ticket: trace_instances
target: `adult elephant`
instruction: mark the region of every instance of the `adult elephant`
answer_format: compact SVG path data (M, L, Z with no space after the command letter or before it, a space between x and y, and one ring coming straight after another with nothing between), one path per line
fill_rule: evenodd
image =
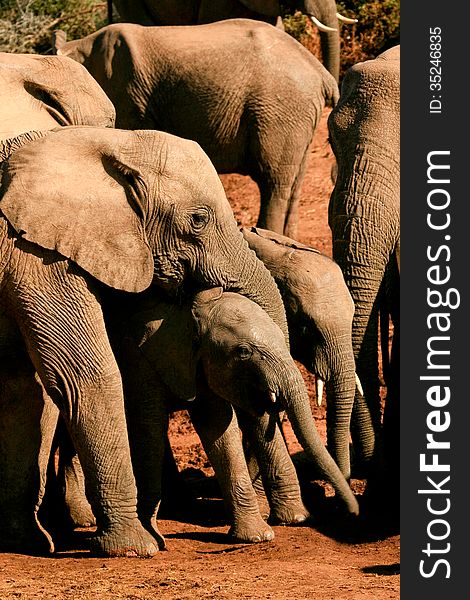
M108 0L108 21L112 24L112 5L114 4L122 21L144 25L185 25L204 24L232 18L245 18L264 21L273 25L283 28L280 4L279 0L141 0L134 1L125 0ZM356 19L347 18L338 13L335 0L304 0L295 3L295 8L311 18L314 25L319 28L323 62L330 73L339 81L340 50L339 23L355 23Z
M51 442L47 435L41 437L41 431L53 431L53 424L58 417L53 405L44 403L42 385L24 356L26 352L17 327L0 309L0 378L1 384L0 405L0 538L6 546L26 549L33 547L51 548L52 541L45 530L39 528L32 508L38 501L38 479L43 480L45 475L40 466L47 456L47 449ZM68 125L83 125L99 127L114 127L115 108L102 89L84 67L66 57L8 53L0 53L0 161L7 159L16 149L32 140L45 136L49 130ZM27 398L27 402L18 402L18 396ZM18 423L22 424L22 436L18 431Z
M100 127L113 127L115 122L115 108L102 89L83 66L66 57L7 53L0 53L0 160L4 159L18 146L25 143L29 138L40 136L39 132L66 125L86 125Z
M388 326L390 317L393 324L393 341L389 367L384 368L387 396L383 427L387 446L386 450L388 466L396 476L398 468L399 375L398 358L400 327L399 313L400 155L400 47L396 46L379 55L376 59L356 64L347 71L342 85L340 102L330 114L328 122L330 139L338 167L336 183L329 203L329 222L332 233L334 259L340 265L355 305L353 325L353 342L357 372L363 385L364 397L357 395L353 415L353 441L357 456L366 464L381 455L382 426L380 409L378 347L379 312L384 318L379 320L386 325L383 334L387 341L383 349L384 360L388 358ZM385 471L376 464L379 474Z
M56 51L70 57L84 65L100 84L116 108L116 126L126 129L157 129L197 141L209 157L219 173L237 172L251 176L260 189L261 201L258 225L296 238L299 194L313 136L326 102L335 103L339 96L338 86L333 78L313 55L289 35L267 24L244 19L234 19L206 25L186 27L146 27L126 23L107 26L84 38L67 42L56 35Z
M290 338L290 350L293 357L315 375L317 402L321 404L324 382L326 382L327 402L327 443L329 451L339 466L344 476L349 479L351 475L349 443L351 418L357 382L352 341L352 328L354 305L340 268L331 258L290 238L257 228L242 228L242 232L250 247L269 269L279 287L285 305Z
M250 250L237 226L214 167L196 143L156 131L128 131L90 127L63 127L19 148L4 162L0 202L1 311L17 324L26 343L28 353L46 391L60 409L83 467L88 494L99 527L92 544L95 552L106 555L153 555L158 549L156 540L139 523L136 512L136 492L126 430L121 378L106 333L101 304L103 289L137 293L155 284L173 292L187 283L201 287L217 285L248 295L267 310L288 337L284 308L276 284L267 270Z

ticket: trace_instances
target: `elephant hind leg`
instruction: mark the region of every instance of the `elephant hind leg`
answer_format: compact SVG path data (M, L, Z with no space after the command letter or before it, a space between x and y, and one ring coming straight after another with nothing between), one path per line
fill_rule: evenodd
M296 177L292 186L288 206L284 227L284 235L293 239L296 239L298 234L299 208L300 195L303 182L305 177L308 159L308 148L307 148Z
M48 460L59 411L46 395L30 364L23 368L16 362L10 369L3 361L0 376L1 386L0 409L0 542L2 550L28 552L35 554L48 554L54 551L54 546L51 536L41 524L38 517L38 512L44 495ZM27 355L24 359L29 362Z
M308 157L308 145L304 152L297 152L292 156L286 157L274 172L271 167L254 178L260 189L260 211L257 226L266 229L282 234L295 239L298 231L298 207L301 188L305 175Z

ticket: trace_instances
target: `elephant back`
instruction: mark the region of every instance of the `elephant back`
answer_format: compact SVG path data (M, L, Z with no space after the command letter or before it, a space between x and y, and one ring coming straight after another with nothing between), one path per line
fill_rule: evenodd
M0 53L0 120L2 127L1 139L13 138L22 133L34 130L46 130L65 125L84 125L104 127L113 127L115 120L115 108L99 85L90 75L85 68L67 57Z

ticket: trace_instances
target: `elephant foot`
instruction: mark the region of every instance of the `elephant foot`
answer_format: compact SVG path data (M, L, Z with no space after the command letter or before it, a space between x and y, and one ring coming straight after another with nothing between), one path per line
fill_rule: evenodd
M236 522L230 529L228 535L237 542L248 543L256 543L270 541L274 540L274 532L270 526L259 516L258 518L252 517Z
M155 555L159 550L158 542L152 534L143 527L139 521L137 519L129 524L116 524L90 538L90 549L93 554L97 556L116 557L136 557L149 558Z
M290 525L296 525L305 522L311 515L301 500L274 505L271 510L269 521L271 524Z
M90 506L88 503L74 505L69 507L70 517L71 522L73 528L79 527L84 528L91 527L96 525L96 521Z
M266 495L258 493L256 489L258 506L259 507L260 513L263 519L267 520L269 518L271 511L271 509L267 498Z

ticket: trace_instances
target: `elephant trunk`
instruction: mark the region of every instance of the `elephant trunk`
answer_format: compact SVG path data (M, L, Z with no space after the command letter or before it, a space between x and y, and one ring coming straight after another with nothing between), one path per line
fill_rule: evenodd
M235 260L232 256L230 264L242 264L241 270L237 272L233 273L233 266L229 267L231 275L229 278L230 282L226 288L226 291L236 292L250 299L263 308L273 320L280 328L284 335L288 348L289 346L289 336L285 309L279 289L273 277L268 269L250 248L240 232L238 232L240 236L240 257Z
M330 378L327 382L327 443L329 451L347 480L351 478L351 472L349 446L351 418L353 409L356 388L355 369L355 363L352 350L351 339L349 334L349 352L342 354L340 360L335 362L330 371Z
M323 63L326 68L333 76L338 83L339 79L340 55L339 26L336 4L333 0L329 1L306 0L303 12L308 15L316 17L321 23L334 31L319 31Z
M352 432L355 455L366 466L380 450L381 411L380 387L378 361L378 313L381 296L386 292L382 283L390 266L391 255L390 249L395 247L399 236L399 195L394 191L399 189L399 171L394 162L376 152L375 163L371 160L370 151L364 152L358 147L352 151L353 158L351 164L345 164L344 158L339 162L338 179L330 201L329 218L333 241L333 258L341 268L355 305L352 333L352 340L357 372L363 387L364 396L357 394L352 420ZM343 145L342 152L350 153ZM341 141L334 141L336 149ZM354 228L349 224L354 221Z
M349 513L359 515L359 505L347 481L338 466L325 447L319 435L311 409L307 391L301 373L297 370L292 376L288 388L288 393L283 396L282 401L297 439L308 456L313 460L326 480L332 484L338 497L343 501Z

